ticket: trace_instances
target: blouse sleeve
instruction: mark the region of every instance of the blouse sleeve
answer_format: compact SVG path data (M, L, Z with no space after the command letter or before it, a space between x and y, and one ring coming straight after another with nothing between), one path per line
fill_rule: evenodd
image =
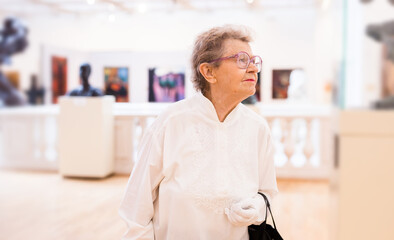
M119 213L126 223L128 228L122 239L125 240L154 240L154 234L152 220L154 212L154 202L158 194L158 186L163 178L162 169L162 152L157 136L153 130L149 129L144 136L140 144L137 160L129 179L124 197L119 210Z
M260 153L259 176L259 192L264 193L267 197L270 202L273 198L278 192L277 184L276 179L276 173L275 169L274 160L275 149L273 144L273 140L269 131L269 128L267 127L268 134L266 134L264 141L264 145L261 146Z

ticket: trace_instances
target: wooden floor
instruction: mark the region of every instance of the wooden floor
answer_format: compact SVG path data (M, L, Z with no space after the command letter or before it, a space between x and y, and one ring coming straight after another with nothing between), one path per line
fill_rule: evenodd
M104 180L86 179L76 179L64 178L55 173L31 172L22 171L0 170L0 240L92 240L113 240L120 239L125 229L125 225L118 215L117 211L127 182L127 176L113 176ZM285 240L331 240L330 234L331 228L331 213L335 208L331 200L335 198L328 181L286 180L278 180L278 187L280 191L273 204L273 209L278 228Z

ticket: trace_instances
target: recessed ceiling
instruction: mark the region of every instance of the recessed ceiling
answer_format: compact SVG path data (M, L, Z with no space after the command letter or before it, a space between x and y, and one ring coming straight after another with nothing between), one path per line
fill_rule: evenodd
M149 12L184 11L211 11L227 9L259 9L291 7L313 7L318 6L330 0L0 0L0 16L31 17L50 15L64 15L87 16L101 14L107 14L116 13L131 14Z

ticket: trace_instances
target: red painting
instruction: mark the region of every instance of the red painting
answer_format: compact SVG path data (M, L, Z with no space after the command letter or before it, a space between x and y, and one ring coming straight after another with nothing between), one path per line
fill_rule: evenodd
M272 98L275 99L287 99L288 97L288 88L290 84L290 75L293 69L284 69L282 70L273 70L272 85Z
M67 90L67 59L64 57L52 56L51 62L52 76L52 103L57 103L58 101L58 97L61 96L65 95Z

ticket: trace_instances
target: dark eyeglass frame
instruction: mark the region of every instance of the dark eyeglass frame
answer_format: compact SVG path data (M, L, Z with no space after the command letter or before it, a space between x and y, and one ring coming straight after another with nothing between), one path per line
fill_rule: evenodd
M238 53L233 55L216 59L213 60L207 63L212 63L224 60L233 58L237 58L237 64L239 68L243 69L247 69L252 61L256 58L260 59L261 64L260 69L258 66L258 72L260 72L262 67L262 62L263 62L260 56L256 55L252 57L246 52L244 51L242 51ZM248 56L248 63L245 68L239 66L239 61L238 57L239 57L242 52Z

